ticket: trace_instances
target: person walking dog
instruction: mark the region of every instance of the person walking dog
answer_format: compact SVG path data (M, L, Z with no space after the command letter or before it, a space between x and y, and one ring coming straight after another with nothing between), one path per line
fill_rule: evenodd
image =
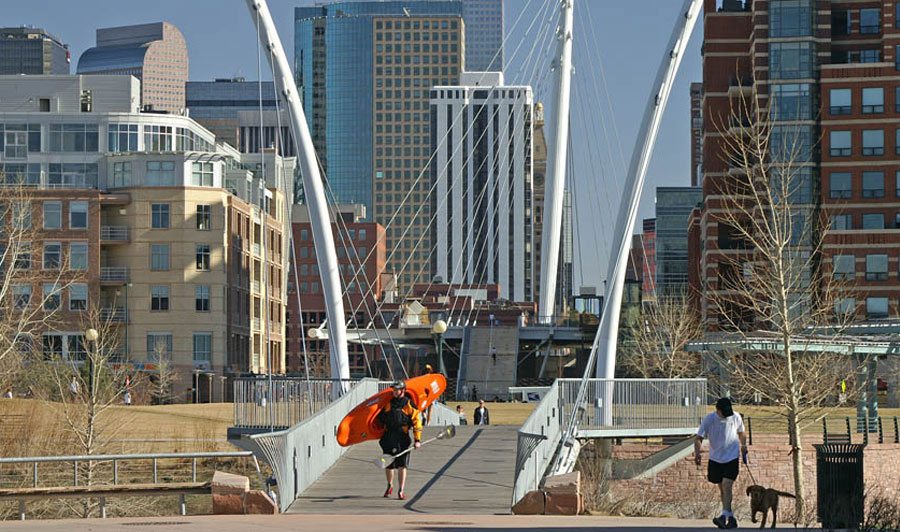
M709 455L707 475L709 482L718 485L723 509L721 515L713 518L713 522L719 529L732 529L738 526L732 507L732 489L739 472L739 463L741 454L747 455L745 429L741 415L735 412L729 398L723 397L716 402L716 412L708 414L702 421L695 438L695 462L699 468L701 464L701 445L704 439L709 439Z

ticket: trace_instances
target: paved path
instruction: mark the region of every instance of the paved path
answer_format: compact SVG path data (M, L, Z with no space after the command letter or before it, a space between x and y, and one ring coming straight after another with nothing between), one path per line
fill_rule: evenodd
M404 532L412 531L431 532L475 532L479 531L510 532L518 531L531 532L675 532L717 530L710 522L652 518L527 516L467 515L413 515L406 513L398 516L382 515L292 515L270 516L176 516L151 518L29 521L21 522L0 521L0 531L23 532L114 532L133 530L143 532L233 532L262 531L269 532L358 532L381 531Z
M353 447L291 506L287 513L322 514L407 514L411 513L432 514L508 514L511 502L516 446L516 426L459 426L454 439L434 441L413 452L406 490L407 500L397 501L396 493L389 499L382 497L386 484L384 473L372 463L382 454L377 442L367 442ZM434 436L434 430L426 428L424 439Z

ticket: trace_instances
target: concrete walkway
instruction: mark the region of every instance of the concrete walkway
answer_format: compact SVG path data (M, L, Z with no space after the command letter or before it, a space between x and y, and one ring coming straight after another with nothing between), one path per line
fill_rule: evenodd
M391 498L383 498L386 482L384 472L373 463L382 453L377 442L367 442L353 447L291 506L287 513L351 515L349 514L508 514L510 509L516 449L516 426L459 426L455 439L435 441L412 453L406 490L406 501L397 500L397 488ZM432 437L436 432L426 427L424 439Z
M22 522L0 521L0 531L27 532L116 532L126 530L139 530L143 532L245 532L249 530L263 530L267 532L356 532L383 531L462 532L492 531L497 532L586 532L591 531L614 532L654 532L716 530L711 522L648 518L525 516L465 515L411 515L406 513L398 515L343 515L217 516L162 517L150 518L28 521Z

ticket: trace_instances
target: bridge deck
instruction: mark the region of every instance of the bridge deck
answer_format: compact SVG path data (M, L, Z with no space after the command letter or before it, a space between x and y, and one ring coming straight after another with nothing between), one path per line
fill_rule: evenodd
M510 508L518 426L490 426L486 427L460 426L454 439L434 442L413 453L406 490L407 500L397 501L396 492L388 499L382 497L386 482L384 473L372 463L382 453L376 442L367 442L353 447L324 475L296 500L286 513L329 514L373 514L396 513L461 514L508 514ZM426 428L425 439L433 436L434 431Z

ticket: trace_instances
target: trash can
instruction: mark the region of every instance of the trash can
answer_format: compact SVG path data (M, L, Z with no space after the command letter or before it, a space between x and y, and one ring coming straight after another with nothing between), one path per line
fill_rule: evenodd
M864 520L864 479L863 458L864 444L831 444L816 445L817 481L818 500L817 504L818 518L825 529L848 529L857 528Z

